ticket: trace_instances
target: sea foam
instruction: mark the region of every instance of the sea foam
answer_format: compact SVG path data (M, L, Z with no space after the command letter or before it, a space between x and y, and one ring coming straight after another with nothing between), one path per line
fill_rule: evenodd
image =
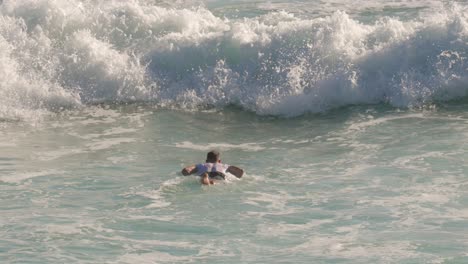
M193 109L203 106L223 107L229 105L236 105L259 114L293 116L309 112L320 112L347 105L384 103L399 107L412 107L464 97L468 91L468 14L466 6L452 4L442 7L434 7L434 12L424 12L412 20L384 17L365 24L343 11L337 11L328 16L305 18L283 11L276 11L250 18L229 18L216 16L205 7L187 9L157 6L147 1L122 1L31 0L19 1L5 0L0 6L0 120L22 119L47 113L99 103L143 102L157 105Z

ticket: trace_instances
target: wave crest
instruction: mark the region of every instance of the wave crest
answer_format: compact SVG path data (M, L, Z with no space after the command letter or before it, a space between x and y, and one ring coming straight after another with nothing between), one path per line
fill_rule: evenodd
M407 21L384 16L373 24L364 24L339 11L328 17L304 19L285 12L273 12L253 18L230 19L217 17L205 8L181 9L158 7L144 1L112 2L31 0L23 1L5 1L0 7L0 118L12 118L62 108L82 106L90 103L143 101L157 104L196 107L200 105L213 105L219 107L234 104L261 114L293 116L308 112L318 112L352 104L388 103L398 107L409 107L466 96L468 91L468 66L466 61L468 49L468 20L466 7L451 4L442 10Z

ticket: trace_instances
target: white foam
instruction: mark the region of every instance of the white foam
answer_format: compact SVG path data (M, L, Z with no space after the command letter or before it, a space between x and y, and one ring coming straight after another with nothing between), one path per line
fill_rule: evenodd
M414 6L427 5L425 10L412 20L384 16L369 24L363 24L343 11L324 12L319 16L299 16L283 11L242 19L217 17L206 8L168 8L155 5L149 1L95 1L59 0L53 1L31 0L20 1L6 0L0 7L0 119L13 120L27 118L39 118L47 113L102 102L128 102L143 101L171 107L195 109L201 105L225 106L234 104L260 114L292 116L353 104L386 103L399 107L413 107L466 96L468 92L468 68L466 63L468 31L467 7L464 3L441 5L433 1L418 1ZM356 6L338 1L341 6L353 13ZM329 3L328 9L337 3ZM379 1L375 6L383 7Z
M168 253L155 251L151 253L127 253L119 257L117 261L119 263L135 263L148 264L152 264L160 262L190 262L194 260L194 257L190 256L180 256L172 255ZM156 259L159 262L155 262Z
M265 149L265 147L262 147L261 144L257 143L245 143L239 144L217 143L212 143L201 145L197 144L187 141L182 141L184 142L177 143L176 142L175 147L180 148L191 149L195 150L208 151L214 149L220 149L225 150L238 149L246 151L254 151L252 152L260 151Z
M419 258L424 257L425 254L414 251L418 247L410 242L400 241L381 241L378 243L359 243L357 240L356 233L351 235L321 236L310 237L308 241L291 249L283 250L288 253L295 252L303 254L309 254L316 257L318 256L327 257L331 256L336 257L354 259L366 259L378 257L380 259L390 259L393 261L401 260L409 258Z
M335 221L331 219L325 219L323 220L316 220L303 224L298 224L276 223L267 223L258 225L257 235L260 235L270 237L281 237L286 235L290 232L294 233L303 232L310 232L310 230L318 228L322 225L330 224Z
M433 152L428 152L423 154L417 155L403 156L396 159L392 162L392 166L399 168L409 169L424 172L429 172L432 170L424 160L427 158L439 158L446 157L447 153L442 152L438 151L431 151Z
M130 156L120 157L108 157L107 160L108 160L115 164L121 164L127 162L135 161L137 158L137 157L133 155L128 155Z
M85 150L76 148L63 148L56 150L52 150L40 152L35 152L35 156L36 155L38 160L44 161L48 161L58 159L66 156L78 154L87 152Z
M397 1L375 0L376 1L359 0L351 2L350 1L334 0L323 0L321 1L297 1L291 2L287 1L263 2L256 3L258 8L261 10L269 11L284 10L301 15L314 15L318 17L332 14L337 10L346 10L354 16L356 17L363 13L375 13L384 12L385 9L390 10L395 9L396 11L404 9L423 9L429 7L440 7L444 4L439 1L429 0Z
M416 113L412 114L407 114L399 116L385 117L378 118L376 119L371 116L368 120L359 122L354 122L350 125L348 129L351 130L364 130L369 127L375 126L388 122L396 120L415 118L420 118L418 119L424 118L424 114L422 113Z
M412 113L400 114L389 117L383 117L375 118L371 115L366 116L363 121L354 121L349 125L348 129L350 133L354 133L357 131L365 131L367 128L380 125L389 122L397 120L412 119L438 120L459 122L460 121L467 121L462 117L438 116L433 113L428 114L424 112L418 113Z
M8 175L0 176L0 181L6 182L9 183L20 183L27 180L38 177L42 177L45 176L58 174L63 173L63 171L55 170L42 170L44 171L39 171L23 172L10 174Z
M137 131L137 129L131 128L118 127L114 127L106 130L100 133L95 133L81 134L73 132L71 132L68 134L84 139L96 139L103 138L107 136L110 136L124 134L129 134L133 133ZM89 120L85 122L81 122L79 123L89 125L91 124L108 123L112 123L117 121L113 119L111 120L107 118L106 117L105 121L101 120L97 120L91 121Z
M136 194L149 198L153 201L152 202L151 204L146 207L150 208L160 208L167 207L171 205L171 203L165 200L164 193L165 190L172 187L179 185L184 179L180 177L176 178L173 178L163 182L159 187L159 188L154 190L143 192L137 192Z
M89 143L86 144L86 148L92 151L102 150L111 148L118 145L126 143L130 143L137 142L137 139L133 138L100 138L100 139L93 142Z
M287 207L287 203L293 198L289 194L283 191L279 191L276 193L250 192L245 192L245 197L244 195L243 203L261 207L266 208L270 211L266 212L251 212L247 214L255 214L262 215L266 214L281 215L285 215L290 214L296 212L294 208Z

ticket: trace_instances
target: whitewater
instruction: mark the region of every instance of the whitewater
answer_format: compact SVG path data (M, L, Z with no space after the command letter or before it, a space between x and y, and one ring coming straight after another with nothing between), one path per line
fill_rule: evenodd
M81 0L0 0L0 208L0 263L403 263L468 263L468 190L468 2L420 0L408 1L279 0L269 1L221 0ZM204 161L207 150L219 149L223 162L244 168L247 174L241 179L231 177L216 186L201 186L195 176L185 177L180 174L182 167Z

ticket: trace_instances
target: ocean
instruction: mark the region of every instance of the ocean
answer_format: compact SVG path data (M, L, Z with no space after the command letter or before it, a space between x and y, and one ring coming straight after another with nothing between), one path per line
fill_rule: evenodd
M278 0L266 1L223 0L2 0L0 6L0 263L339 263L468 263L468 2L462 1L415 0L411 1ZM240 180L229 174L226 181L203 187L196 176L181 176L183 166L204 162L208 150L219 149L222 162L244 168L245 174Z

